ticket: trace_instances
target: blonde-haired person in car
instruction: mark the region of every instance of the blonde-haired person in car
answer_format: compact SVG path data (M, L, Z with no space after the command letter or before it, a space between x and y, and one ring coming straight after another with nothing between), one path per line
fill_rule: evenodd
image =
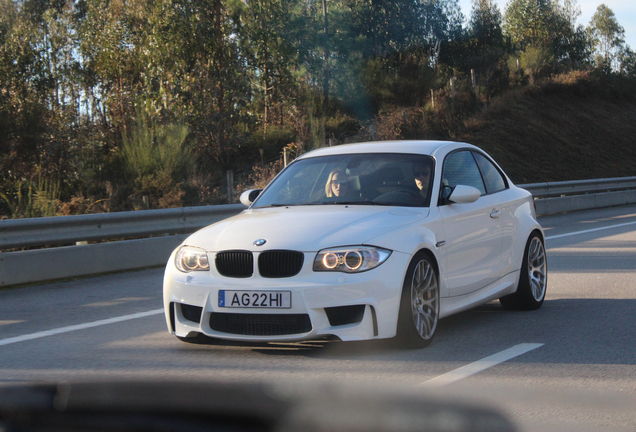
M348 185L349 178L342 169L336 168L330 174L327 181L325 188L325 192L327 197L342 197L347 195L349 191L349 183Z

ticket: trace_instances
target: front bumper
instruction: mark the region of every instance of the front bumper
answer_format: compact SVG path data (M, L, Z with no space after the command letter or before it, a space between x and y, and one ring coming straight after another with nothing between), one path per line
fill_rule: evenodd
M167 266L164 277L164 310L169 331L177 336L184 337L198 333L220 339L261 342L306 340L334 336L344 341L389 338L395 336L399 306L403 282L410 257L406 254L393 252L386 262L372 270L357 274L348 274L337 272L314 272L312 268L315 253L306 253L302 269L296 276L285 278L263 278L256 273L250 278L232 278L219 275L214 268L207 272L182 273L174 267L174 253ZM292 296L291 309L234 308L219 307L218 298L220 290L290 291ZM219 322L230 322L237 325L219 325ZM214 254L209 254L209 262L214 262ZM289 332L285 331L284 325L289 325Z

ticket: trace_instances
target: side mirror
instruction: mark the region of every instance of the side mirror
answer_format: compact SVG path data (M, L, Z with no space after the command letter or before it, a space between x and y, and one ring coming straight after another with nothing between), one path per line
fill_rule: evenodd
M248 190L242 193L240 197L240 202L246 206L249 207L256 199L260 194L262 191L262 189L251 189L253 190Z
M458 185L454 187L452 192L448 198L448 202L452 203L463 204L467 204L472 203L478 200L481 195L480 191L473 187L465 185Z

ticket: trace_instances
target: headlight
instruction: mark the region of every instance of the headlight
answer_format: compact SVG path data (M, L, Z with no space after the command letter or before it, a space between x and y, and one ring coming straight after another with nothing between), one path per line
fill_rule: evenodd
M175 264L178 270L183 272L202 271L209 271L210 268L207 254L205 250L200 248L189 246L182 246L177 252L175 258Z
M325 249L318 252L314 261L313 271L334 271L350 273L367 271L376 267L383 263L390 255L392 251L376 247L356 246L346 247L329 249Z

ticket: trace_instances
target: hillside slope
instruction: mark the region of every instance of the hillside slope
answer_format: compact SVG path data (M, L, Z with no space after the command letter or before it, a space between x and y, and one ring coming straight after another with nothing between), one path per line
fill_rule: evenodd
M495 158L516 184L527 183L613 177L636 176L636 87L632 81L614 78L610 79L600 78L588 73L563 76L545 83L507 94L494 101L480 113L467 120L457 139L475 144L483 148Z

